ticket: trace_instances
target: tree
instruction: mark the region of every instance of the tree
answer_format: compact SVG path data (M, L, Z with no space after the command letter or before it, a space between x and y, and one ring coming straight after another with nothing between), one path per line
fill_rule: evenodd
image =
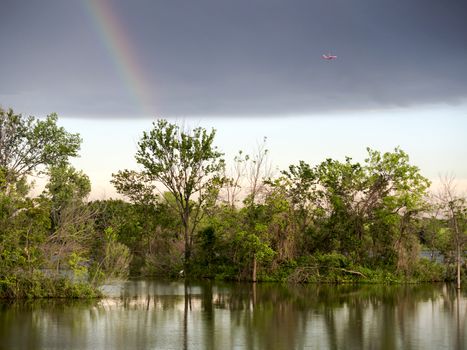
M247 179L250 185L249 192L244 201L245 207L243 210L246 216L247 236L251 236L252 242L257 242L258 244L251 244L246 246L253 249L252 260L252 281L256 283L257 268L258 258L262 256L260 252L262 247L267 246L261 240L260 236L264 234L265 230L257 230L258 213L261 212L261 205L258 203L265 191L266 180L271 176L271 169L268 160L268 150L266 146L267 137L264 137L263 142L257 146L257 150L251 158L244 158L250 163L247 172Z
M43 195L50 199L51 205L52 232L57 227L64 212L72 207L77 207L83 204L83 200L88 196L91 190L91 183L87 175L80 171L75 170L72 166L67 165L51 166L48 172L49 177L49 181L46 185Z
M246 173L249 159L249 155L244 155L242 150L240 150L233 160L234 164L229 170L229 174L225 168L224 173L224 179L225 177L224 186L224 202L230 206L233 210L235 208L242 190L242 180Z
M321 240L331 251L336 249L345 254L359 254L363 236L363 219L358 209L358 203L362 195L364 179L364 171L359 163L354 163L351 158L346 157L346 162L341 162L336 160L328 159L317 166L316 173L322 189L318 190L316 198L323 201L322 206L326 211L325 219L322 224L323 239Z
M190 259L193 243L194 232L203 215L203 208L216 199L223 180L222 173L224 166L222 155L213 144L216 130L209 132L200 127L194 129L190 132L181 130L178 125L170 123L166 120L161 119L153 124L153 128L148 132L144 132L142 137L138 144L138 149L135 157L138 163L143 166L143 170L138 176L134 175L130 177L134 185L129 188L147 189L147 186L140 186L149 183L161 183L173 196L174 200L172 205L180 217L182 224L185 247L184 258L186 268ZM113 176L118 191L126 188L125 171L121 171Z
M57 125L58 116L54 113L41 120L32 116L26 117L0 108L0 296L31 296L64 295L71 281L64 281L64 284L56 283L56 278L61 278L59 274L51 275L50 267L57 266L63 261L69 268L81 271L85 269L83 256L88 254L93 223L86 209L86 205L82 200L90 190L89 180L83 173L77 172L69 166L68 159L77 155L81 141L79 135L68 133L64 128ZM42 196L32 198L28 195L32 186L28 181L30 176L36 176L41 174L47 175L49 181ZM87 293L83 288L82 292Z
M77 171L72 166L65 164L49 167L47 174L50 177L41 196L43 204L49 206L50 220L50 231L46 242L43 246L44 252L57 270L63 267L64 264L71 268L70 261L74 259L78 259L83 262L89 258L90 248L95 241L94 233L94 218L95 214L85 201L91 190L91 184L89 178L81 171Z
M63 164L67 162L69 157L77 156L80 146L81 140L78 134L72 134L67 132L64 128L57 125L58 118L56 114L51 114L47 116L45 120L39 120L32 116L26 118L20 114L15 114L12 109L6 110L0 108L0 168L4 172L5 182L1 189L5 190L7 185L11 184L22 177L35 173L43 173L48 166Z
M408 155L398 147L392 152L381 153L368 148L369 157L365 160L368 183L365 198L360 209L369 217L373 242L383 241L383 251L393 251L397 260L397 269L409 272L411 264L418 259L418 238L419 228L417 224L418 215L427 209L426 197L427 190L430 185L430 181L421 175L418 167L410 164Z
M454 178L449 178L447 177L442 180L442 191L438 197L441 205L441 207L448 222L448 226L451 234L451 243L455 251L456 275L457 289L461 289L461 273L462 257L465 245L467 241L467 199L457 194L454 182Z
M12 109L6 110L0 108L0 210L1 214L0 247L4 254L12 256L16 254L16 268L20 267L24 255L30 268L39 266L40 247L46 239L51 227L51 221L49 215L51 206L47 198L29 198L28 193L31 187L27 180L28 175L46 174L50 176L50 181L46 187L50 190L57 181L58 169L66 168L69 157L77 156L81 141L79 135L69 133L62 127L57 126L57 114L51 114L44 120L39 120L32 116L27 117L14 113ZM70 193L66 190L55 190L56 194L62 197ZM54 202L56 208L59 201Z
M26 272L30 272L42 263L42 256L39 247L45 240L50 227L50 223L49 212L47 206L43 206L39 200L28 198L26 195L29 189L25 181L18 181L14 186L10 186L8 193L0 191L0 295L2 294L1 289L1 285L3 281L13 278ZM0 182L2 182L2 173L0 170Z
M323 201L323 194L322 187L318 187L318 173L316 167L312 167L303 161L300 161L298 165L290 165L288 170L282 171L281 176L271 183L275 193L283 197L288 203L288 211L287 215L289 224L289 232L284 238L289 242L290 250L293 254L309 252L309 251L317 248L315 244L312 248L309 241L311 237L311 233L315 225L324 214Z
M300 222L299 229L310 233L311 237L309 251L339 252L361 263L371 260L375 262L392 265L397 262L398 267L406 269L416 253L414 246L416 227L415 222L416 216L424 207L424 196L430 181L420 175L418 168L410 164L408 155L397 147L393 152L382 153L368 148L368 157L362 165L346 156L345 162L329 159L313 168L302 162L297 166L291 166L277 184L283 186L295 212L294 217Z

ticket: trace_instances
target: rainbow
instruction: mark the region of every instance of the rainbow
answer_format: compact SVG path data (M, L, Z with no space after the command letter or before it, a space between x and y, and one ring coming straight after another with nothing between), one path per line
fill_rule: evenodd
M152 99L151 93L152 89L146 81L143 71L132 46L125 29L122 25L109 0L84 0L85 7L91 16L100 37L114 63L115 68L126 87L136 106L144 116L149 116L154 113L151 111Z

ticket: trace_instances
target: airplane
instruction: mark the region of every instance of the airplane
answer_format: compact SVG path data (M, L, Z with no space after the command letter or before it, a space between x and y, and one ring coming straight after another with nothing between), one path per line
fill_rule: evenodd
M324 59L329 61L337 58L337 56L336 55L332 55L329 53L330 54L325 55L327 54L323 54L322 57Z

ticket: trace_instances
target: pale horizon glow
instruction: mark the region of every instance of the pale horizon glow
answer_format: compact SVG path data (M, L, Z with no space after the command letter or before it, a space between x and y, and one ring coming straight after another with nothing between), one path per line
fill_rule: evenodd
M207 129L216 128L215 144L223 154L228 166L239 150L249 154L253 154L257 146L266 136L270 162L277 174L292 164L297 164L301 159L313 166L329 158L343 161L347 155L357 161L363 161L368 147L384 152L391 151L400 146L409 155L411 163L419 167L422 175L430 179L436 191L440 177L454 176L460 192L467 191L467 141L464 134L467 129L466 107L439 106L435 107L399 109L374 112L306 117L307 116L289 116L281 118L167 118L168 120L190 128L201 126ZM72 160L72 164L78 169L83 171L90 177L92 184L91 199L121 198L110 183L112 173L125 169L139 169L134 157L137 149L137 144L143 132L151 129L153 120L149 119L84 119L67 117L59 119L59 124L65 127L67 131L79 133L83 139L80 157Z

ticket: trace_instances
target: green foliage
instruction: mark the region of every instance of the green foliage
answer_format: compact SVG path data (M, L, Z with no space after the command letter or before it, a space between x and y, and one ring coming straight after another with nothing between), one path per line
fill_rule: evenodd
M46 194L51 197L53 202L58 206L61 206L69 202L78 200L81 201L91 192L91 184L88 176L81 171L78 171L71 166L67 165L61 165L59 166L55 166L50 168L48 173L49 177L49 181L46 185Z
M129 248L125 245L117 241L117 235L111 227L108 227L104 232L105 241L104 248L104 254L102 258L102 268L107 278L126 278L128 274L129 265L131 260L131 254Z
M294 283L400 283L405 281L404 277L399 275L395 271L385 268L371 267L366 267L355 263L350 259L343 255L338 253L318 253L301 258L297 264L293 271L288 275L286 281Z
M87 276L88 272L88 270L85 264L86 260L87 259L85 259L74 252L72 252L69 257L68 261L68 265L71 270L76 278L78 279L82 279L82 278Z
M313 168L302 161L283 172L281 177L267 180L265 184L269 187L261 202L253 201L247 196L243 208L237 209L232 205L213 212L207 223L208 230L200 232L199 238L200 242L196 251L198 257L196 274L203 276L215 276L219 278L250 279L253 266L257 263L259 280L289 280L325 282L378 281L386 283L422 278L422 274L418 274L419 233L422 227L419 214L426 210L425 194L429 183L409 161L407 154L397 148L392 152L382 153L368 149L369 156L362 165L347 158L342 162L329 159ZM213 251L218 252L214 269L210 257Z
M196 255L197 259L197 263L203 267L203 274L204 274L212 278L215 267L216 261L216 244L217 246L215 230L212 226L208 226L199 232L197 238L199 246L199 253Z
M49 180L42 195L42 196L50 201L52 225L52 230L57 229L66 220L71 211L76 211L83 203L84 199L88 196L91 190L91 183L87 175L80 171L78 171L71 166L66 165L53 166L48 169Z
M8 183L14 182L16 178L21 178L34 172L42 172L45 167L64 164L68 161L68 158L76 156L81 144L81 140L78 134L71 134L66 132L64 128L57 125L58 116L55 114L48 115L45 120L39 120L31 116L26 118L20 114L16 114L10 109L6 111L0 108L0 133L2 136L0 139L0 166Z
M191 134L180 130L179 126L170 123L164 119L160 119L153 125L153 129L149 132L144 132L141 141L138 143L139 149L136 156L136 161L145 167L148 173L163 182L169 189L173 193L179 193L181 184L177 178L184 178L184 182L186 193L193 193L200 184L199 182L204 174L216 173L222 169L223 165L219 158L223 155L213 145L215 134L214 129L210 134L204 128L195 128Z
M233 243L236 248L235 255L238 264L242 263L240 262L251 261L255 257L258 262L261 263L270 261L274 255L274 251L265 243L261 241L257 234L245 231L239 231L235 237Z
M136 159L143 171L122 170L113 175L112 184L131 201L113 200L86 202L91 186L88 176L68 165L68 158L77 155L81 141L78 135L69 133L57 125L57 116L53 114L41 121L0 109L0 297L76 297L97 295L87 278L95 285L109 278L126 278L129 274L171 277L195 277L240 280L345 283L355 282L388 283L452 279L454 265L466 245L466 199L451 196L435 206L427 205L426 194L429 183L409 161L408 155L400 149L383 153L368 148L368 158L358 163L348 157L343 161L328 159L314 166L301 162L291 166L277 178L269 178L265 170L267 150L262 145L256 157L242 156L236 158L238 176L228 180L221 154L213 144L216 131L196 128L189 132L165 120L158 120L149 132L145 132L138 145ZM30 199L28 175L48 174L48 182L41 196ZM418 258L421 245L443 254L446 263L442 265ZM243 174L248 174L249 191L244 193L243 206L237 207ZM220 205L218 199L224 184L228 198ZM429 217L425 214L435 207L438 213Z
M392 152L382 153L368 149L369 156L363 165L352 162L351 158L346 158L344 163L329 159L316 167L316 181L319 186L316 191L316 205L324 215L317 217L317 225L312 231L311 243L315 242L317 250L333 251L337 250L361 263L370 262L385 265L397 264L400 269L408 268L410 261L407 254L413 249L412 238L416 233L416 215L425 208L424 196L429 185L428 180L421 176L417 167L410 165L407 154L397 148Z
M50 226L49 214L46 208L39 205L39 201L21 197L14 193L7 195L0 193L0 207L1 211L0 222L0 274L7 274L11 271L22 269L29 270L42 263L43 258L40 247L44 242Z
M103 242L96 247L94 251L94 264L92 265L90 270L91 280L93 284L97 284L102 281L107 281L117 279L124 279L128 277L130 263L132 258L130 250L125 244L118 242L118 236L116 231L111 227L107 227L102 234Z
M441 282L446 280L447 276L447 271L445 266L439 263L429 260L430 259L420 258L415 267L412 275L412 279L416 281L431 282Z
M68 165L68 158L77 155L81 141L79 135L69 133L57 125L57 116L53 114L42 120L15 114L11 109L7 111L0 109L0 297L19 298L54 297L76 297L98 295L96 291L84 281L90 257L89 248L93 233L93 219L83 200L90 190L90 183L87 175L77 171ZM33 186L28 183L28 175L45 174L49 176L45 191L41 196L34 198L29 197L29 193Z
M129 273L134 276L145 275L165 275L169 270L171 275L179 274L180 268L180 257L179 230L180 222L176 213L166 203L129 203L119 200L108 200L104 201L97 201L90 204L92 210L96 212L95 225L96 232L102 232L111 227L116 241L123 244L129 248L132 258ZM105 243L104 234L96 243L96 255L102 256Z
M47 276L37 270L31 273L25 273L18 275L11 275L0 278L0 299L6 298L11 299L26 298L30 299L35 298L95 298L103 296L100 291L88 283L84 282L80 282L76 283L65 277L57 277Z
M123 194L134 203L155 205L159 200L159 195L155 193L156 187L151 181L153 180L145 174L130 170L122 170L115 174L112 174L112 178L111 182L119 193Z
M183 229L185 245L185 264L187 269L191 254L195 229L204 213L204 206L214 202L217 197L219 189L223 182L222 171L224 167L224 162L221 158L222 155L213 144L215 133L214 129L209 133L203 128L196 128L189 132L182 131L178 125L170 123L166 120L160 118L149 132L144 132L143 136L138 144L138 150L135 157L138 163L142 165L144 169L141 174L126 170L113 175L113 181L118 191L134 199L136 194L141 194L150 198L152 191L156 188L152 183L159 182L170 192L174 201L173 209L178 213Z

